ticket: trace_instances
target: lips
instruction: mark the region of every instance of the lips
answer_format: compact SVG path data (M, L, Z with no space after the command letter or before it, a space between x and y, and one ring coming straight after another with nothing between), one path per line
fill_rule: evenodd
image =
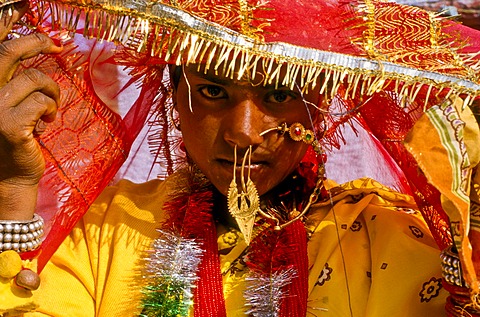
M245 167L246 172L249 168L252 172L260 171L259 170L267 166L269 164L265 161L261 161L253 160L253 158L251 164L246 164ZM227 170L232 171L234 163L233 160L223 159L217 159L216 161L221 165L229 169ZM236 169L237 171L241 171L242 167L242 162L237 162Z

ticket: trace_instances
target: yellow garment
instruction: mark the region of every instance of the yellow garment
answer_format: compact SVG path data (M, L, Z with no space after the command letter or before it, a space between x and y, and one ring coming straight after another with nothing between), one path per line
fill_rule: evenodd
M36 306L32 292L17 285L15 279L16 275L24 268L36 271L38 261L22 260L16 251L10 251L12 250L0 253L0 316L5 317L16 316L24 312L28 312L34 310Z
M410 197L388 191L373 181L364 179L331 189L336 193L334 209L329 203L314 205L307 222L307 229L311 235L308 245L310 271L308 309L312 316L350 316L350 309L354 316L382 317L389 316L442 316L446 294L440 286L440 264L436 247L418 213L413 211L414 205ZM58 250L41 274L42 284L36 295L39 306L37 313L30 313L25 316L133 316L139 313L142 259L146 256L145 252L157 235L156 229L162 220L161 207L167 195L169 182L152 181L139 186L123 180L116 186L106 190ZM242 295L245 269L238 257L246 247L241 236L236 230L220 227L218 237L228 316L244 316L245 309Z

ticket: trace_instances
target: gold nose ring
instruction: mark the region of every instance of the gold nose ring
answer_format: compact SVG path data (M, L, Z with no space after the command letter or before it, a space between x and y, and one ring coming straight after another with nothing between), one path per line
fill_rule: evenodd
M270 128L260 133L260 136L263 136L271 132L276 131L283 135L287 132L292 140L297 141L302 141L307 144L312 144L315 140L315 135L313 131L305 128L301 123L293 123L289 128L286 122L283 123L276 127Z

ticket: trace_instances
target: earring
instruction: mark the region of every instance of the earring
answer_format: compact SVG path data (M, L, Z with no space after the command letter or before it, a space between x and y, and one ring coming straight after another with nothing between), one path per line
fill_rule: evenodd
M249 245L251 238L254 224L256 216L260 208L260 201L257 189L250 177L250 172L252 148L251 146L247 150L242 161L241 176L241 184L242 192L239 193L236 179L237 153L235 144L234 153L233 178L230 184L227 197L228 197L228 209L230 213L235 219L244 237L245 243ZM248 171L245 183L245 176L244 174L247 158L248 156Z
M179 120L174 118L173 114L175 107L176 106L172 106L168 112L170 121L171 121L173 126L176 130L180 132L181 130Z
M305 129L303 125L299 123L294 123L288 128L287 123L282 123L282 125L276 128L277 130L280 128L284 131L288 131L291 139L298 142L301 141L307 144L312 146L312 148L315 153L316 160L318 171L317 169L318 178L325 179L324 175L325 171L326 155L322 149L320 144L316 137L314 132L308 129Z

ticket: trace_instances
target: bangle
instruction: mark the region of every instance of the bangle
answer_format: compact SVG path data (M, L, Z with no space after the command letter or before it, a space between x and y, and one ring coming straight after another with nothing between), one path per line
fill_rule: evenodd
M440 257L442 261L441 268L442 266L442 274L444 282L443 285L446 290L451 294L447 299L446 308L447 317L465 316L480 317L480 307L477 294L471 290L463 278L461 263L457 253L451 245L450 247L442 251Z
M440 257L442 261L441 268L442 266L442 276L446 282L452 285L460 287L468 287L465 282L462 276L462 272L460 260L457 253L453 251L451 247L449 247L441 252Z
M470 289L463 287L455 286L448 283L444 281L443 285L446 291L447 291L451 294L447 297L445 306L446 312L446 317L457 317L463 316L476 317L480 317L480 311L472 298L470 293Z
M17 252L22 252L35 250L40 246L42 238L44 234L43 228L44 226L44 222L41 216L35 213L33 219L29 221L4 220L0 220L0 252L4 251L13 250Z

